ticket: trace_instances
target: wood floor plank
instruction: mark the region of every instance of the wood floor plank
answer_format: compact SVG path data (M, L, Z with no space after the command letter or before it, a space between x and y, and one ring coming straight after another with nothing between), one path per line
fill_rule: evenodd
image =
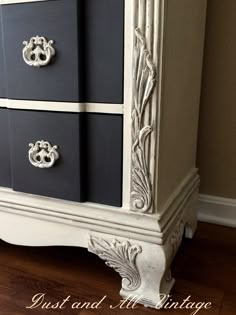
M192 281L198 283L203 283L209 287L214 287L223 290L227 290L230 282L231 283L234 278L236 284L236 230L231 228L227 228L215 225L205 224L199 224L199 228L193 241L189 240L184 240L181 249L177 255L173 265L173 270L175 275ZM236 293L236 285L230 289Z
M221 310L220 315L235 315L236 313L236 298L235 293L230 292L226 291L224 297L222 306Z

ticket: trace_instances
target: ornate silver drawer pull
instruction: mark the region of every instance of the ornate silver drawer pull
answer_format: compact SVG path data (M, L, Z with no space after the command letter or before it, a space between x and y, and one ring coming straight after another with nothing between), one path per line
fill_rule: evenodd
M35 167L40 168L51 168L59 158L59 154L57 151L58 147L55 145L56 146L51 146L50 142L45 141L41 140L43 141L38 141L34 144L30 143L29 145L30 149L28 153L29 160L31 164Z
M46 37L34 36L36 37L32 37L29 41L24 41L22 44L26 46L23 49L23 58L26 64L30 66L36 67L40 67L48 65L55 54L55 50L52 45L53 45L54 41L52 40L47 41Z

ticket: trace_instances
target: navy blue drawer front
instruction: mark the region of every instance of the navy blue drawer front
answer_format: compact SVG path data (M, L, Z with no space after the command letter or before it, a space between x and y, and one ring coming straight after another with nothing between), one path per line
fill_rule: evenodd
M17 191L76 201L84 201L83 188L81 181L80 135L81 115L27 111L11 110L9 115L10 117L12 169L13 179L13 189ZM60 156L53 167L46 169L41 169L36 167L31 164L28 157L29 145L30 143L34 144L42 140L47 141L53 146L58 145L58 152Z
M82 202L87 201L101 203L116 206L121 206L122 198L122 116L97 114L75 114L10 110L11 149L12 163L13 185L13 190L29 193L63 199ZM52 146L57 145L58 149L59 158L52 167L42 169L34 166L30 161L28 154L30 143L34 144L40 140L48 141Z
M2 28L2 11L0 6L0 98L5 98L6 96L6 92L5 87L6 89L5 82L5 75L4 62L3 45L3 40L2 35L3 37Z
M3 5L2 9L7 76L7 97L13 99L25 99L53 101L123 103L123 46L124 0L55 0L30 3ZM23 41L29 41L33 36L43 36L48 40L53 40L56 53L51 62L46 66L38 68L27 65L22 57Z
M7 187L11 187L11 164L10 153L8 132L9 130L8 117L8 113L7 109L0 108L0 160L0 186Z
M122 115L90 114L85 114L85 126L86 133L84 139L85 139L86 155L86 161L85 165L86 169L87 191L87 200L92 202L111 205L120 207L122 204L122 183L123 141L123 119Z

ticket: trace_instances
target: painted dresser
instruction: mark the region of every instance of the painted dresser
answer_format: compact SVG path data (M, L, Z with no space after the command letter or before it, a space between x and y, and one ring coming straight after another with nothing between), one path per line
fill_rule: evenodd
M48 246L59 245L84 247L102 259L119 273L122 279L121 297L130 298L140 296L139 303L152 307L163 305L163 294L169 294L174 283L170 270L171 264L184 235L191 238L197 226L196 209L199 181L195 163L206 6L206 0L43 0L13 1L0 1L0 211L0 238L10 243L31 246Z

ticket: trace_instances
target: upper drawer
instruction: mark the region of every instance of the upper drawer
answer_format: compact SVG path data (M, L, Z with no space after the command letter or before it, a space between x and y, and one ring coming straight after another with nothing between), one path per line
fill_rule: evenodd
M7 97L11 99L22 99L69 102L123 103L123 33L124 5L123 0L55 0L38 2L3 5L2 10L4 42L7 74ZM32 46L29 40L37 36L44 37L48 43L51 39L53 50L47 46L43 47L43 40L37 42L32 40ZM31 59L41 60L44 65L40 67L27 65ZM26 48L25 51L23 59L23 48Z

